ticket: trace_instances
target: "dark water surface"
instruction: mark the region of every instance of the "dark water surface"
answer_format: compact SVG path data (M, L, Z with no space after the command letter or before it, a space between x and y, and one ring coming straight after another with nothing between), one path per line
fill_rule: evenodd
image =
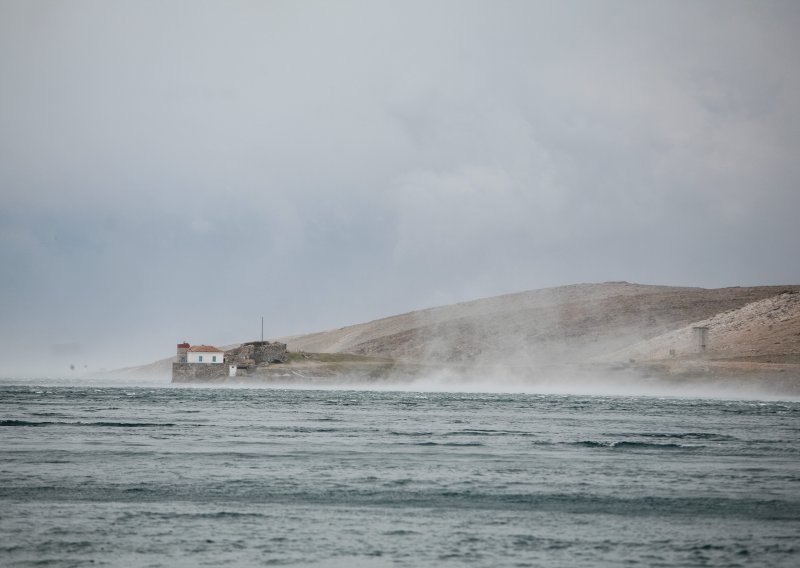
M351 566L800 566L800 403L579 396L248 389L130 388L0 386L0 566L243 566L256 565Z

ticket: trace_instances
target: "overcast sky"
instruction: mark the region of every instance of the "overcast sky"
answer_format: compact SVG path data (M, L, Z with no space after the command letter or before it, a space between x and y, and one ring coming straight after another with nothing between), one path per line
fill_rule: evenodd
M614 280L710 287L800 282L800 2L726 1L447 2L20 1L0 1L0 373L58 372L72 363L89 369L147 362L173 353L176 342L223 344L259 338L261 314L268 337L336 327L434 305L553 285Z

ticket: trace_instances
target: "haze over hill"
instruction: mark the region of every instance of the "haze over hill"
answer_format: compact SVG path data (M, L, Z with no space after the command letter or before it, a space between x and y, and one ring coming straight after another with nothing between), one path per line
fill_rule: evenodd
M290 350L314 353L341 353L393 359L398 362L456 368L462 373L471 368L505 368L531 378L546 369L580 366L599 368L610 365L659 363L658 372L671 374L675 365L699 358L690 332L693 325L709 326L711 335L709 350L702 358L705 373L709 361L729 360L748 364L747 372L774 371L769 365L783 364L791 376L800 370L800 285L743 287L712 289L633 284L621 281L597 284L581 284L528 291L417 311L332 330L283 338ZM172 358L125 372L168 374Z
M623 282L611 282L599 284L582 284L529 291L418 311L334 330L299 336L284 338L290 349L317 352L342 352L404 359L462 363L504 363L539 365L582 362L711 317L775 295L783 291L798 291L800 286L772 286L711 289L642 285Z

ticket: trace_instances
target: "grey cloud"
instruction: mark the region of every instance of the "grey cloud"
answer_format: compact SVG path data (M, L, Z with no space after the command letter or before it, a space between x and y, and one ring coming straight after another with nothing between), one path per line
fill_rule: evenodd
M34 346L80 344L90 366L133 364L169 353L177 339L222 344L252 337L264 313L270 336L333 327L426 306L528 288L582 281L620 280L712 286L798 281L797 242L800 73L794 64L800 11L794 3L550 2L299 3L199 2L4 2L0 3L0 240L3 359L11 370L58 371L66 361L41 354Z

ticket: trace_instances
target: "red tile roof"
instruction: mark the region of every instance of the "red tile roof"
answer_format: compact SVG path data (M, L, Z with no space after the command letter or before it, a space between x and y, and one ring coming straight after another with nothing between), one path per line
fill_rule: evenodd
M196 345L189 348L189 352L223 352L222 350L213 346L205 345Z

